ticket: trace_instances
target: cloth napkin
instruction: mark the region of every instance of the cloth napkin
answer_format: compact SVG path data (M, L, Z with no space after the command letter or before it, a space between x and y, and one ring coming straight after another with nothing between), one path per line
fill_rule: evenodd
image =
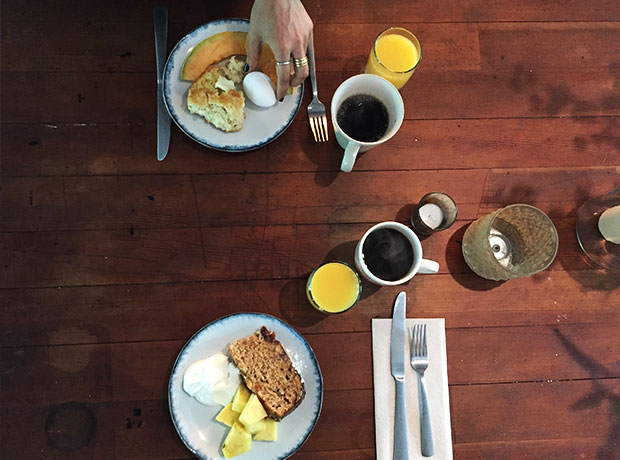
M406 368L405 372L409 459L424 459L421 450L417 376L409 364L410 341L409 330L415 323L425 323L427 327L427 335L429 366L425 373L428 393L434 444L434 454L432 459L453 459L450 417L445 332L445 320L441 319L406 319L407 335ZM372 319L373 370L376 447L376 460L393 460L395 402L395 381L391 374L390 357L391 319Z

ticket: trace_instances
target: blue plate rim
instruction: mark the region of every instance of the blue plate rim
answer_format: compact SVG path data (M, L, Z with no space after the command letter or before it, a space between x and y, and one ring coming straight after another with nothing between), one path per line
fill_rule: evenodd
M300 442L289 451L274 460L285 460L298 451L307 440L316 426L322 410L323 398L323 379L319 364L313 349L304 337L293 327L281 319L269 314L254 312L244 312L242 313L234 313L219 318L208 323L195 332L182 347L177 356L173 365L168 385L168 405L171 419L177 433L187 448L195 455L202 460L219 460L210 457L206 457L192 446L181 431L174 416L171 397L174 373L179 361L192 341L205 330L219 323L239 317L248 316L246 317L267 318L278 322L296 336L307 349L311 358L318 375L318 392L320 396L316 413L311 425Z
M221 145L209 143L207 139L199 137L191 132L188 128L183 125L174 109L171 99L169 83L172 77L172 60L182 44L191 39L193 34L208 26L222 24L245 23L249 24L249 20L241 18L225 18L203 23L195 28L178 41L170 53L165 63L162 83L164 104L171 118L183 133L196 142L202 145L219 151L234 152L245 152L257 149L272 142L286 131L298 113L302 104L305 87L303 82L299 87L296 109L291 114L288 119L270 138L256 144L239 146L235 145Z

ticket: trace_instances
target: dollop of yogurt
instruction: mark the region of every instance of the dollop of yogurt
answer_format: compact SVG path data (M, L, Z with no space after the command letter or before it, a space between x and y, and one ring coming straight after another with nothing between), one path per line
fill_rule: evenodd
M208 406L221 405L223 406L229 403L240 383L240 374L238 368L222 353L217 353L207 358L197 361L191 364L186 370L183 377L183 390L189 395L193 397L199 402Z

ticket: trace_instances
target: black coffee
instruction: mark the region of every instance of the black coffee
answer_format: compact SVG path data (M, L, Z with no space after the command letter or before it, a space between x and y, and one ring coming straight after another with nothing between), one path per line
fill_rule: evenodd
M386 133L389 123L389 116L388 111L384 103L374 96L367 94L358 94L349 97L342 102L337 112L337 123L346 134L352 138L364 142L373 142L379 140Z
M377 277L386 281L396 281L403 278L410 270L414 261L414 255L412 246L407 237L397 230L386 228L382 228L374 231L370 233L364 242L362 249L365 263L369 270Z

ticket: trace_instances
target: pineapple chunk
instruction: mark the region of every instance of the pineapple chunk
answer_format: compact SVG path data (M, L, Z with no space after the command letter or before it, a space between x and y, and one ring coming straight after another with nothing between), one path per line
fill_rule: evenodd
M232 402L232 410L238 413L241 413L247 402L250 396L250 392L245 385L241 384L237 389L233 397Z
M250 450L252 441L252 436L240 423L234 423L223 443L222 447L222 451L226 459L228 459L246 452Z
M216 417L216 420L230 427L237 421L239 417L239 413L232 411L232 402L230 402L220 411Z
M254 440L259 441L277 441L278 437L278 430L276 421L270 418L264 419L264 424L265 428L262 430L254 433Z
M250 432L250 433L254 435L255 434L266 429L266 425L265 425L267 418L265 418L258 421L253 424L244 427Z
M249 426L257 422L262 419L264 419L267 415L259 399L255 394L251 394L246 405L241 413L238 420L246 426Z

